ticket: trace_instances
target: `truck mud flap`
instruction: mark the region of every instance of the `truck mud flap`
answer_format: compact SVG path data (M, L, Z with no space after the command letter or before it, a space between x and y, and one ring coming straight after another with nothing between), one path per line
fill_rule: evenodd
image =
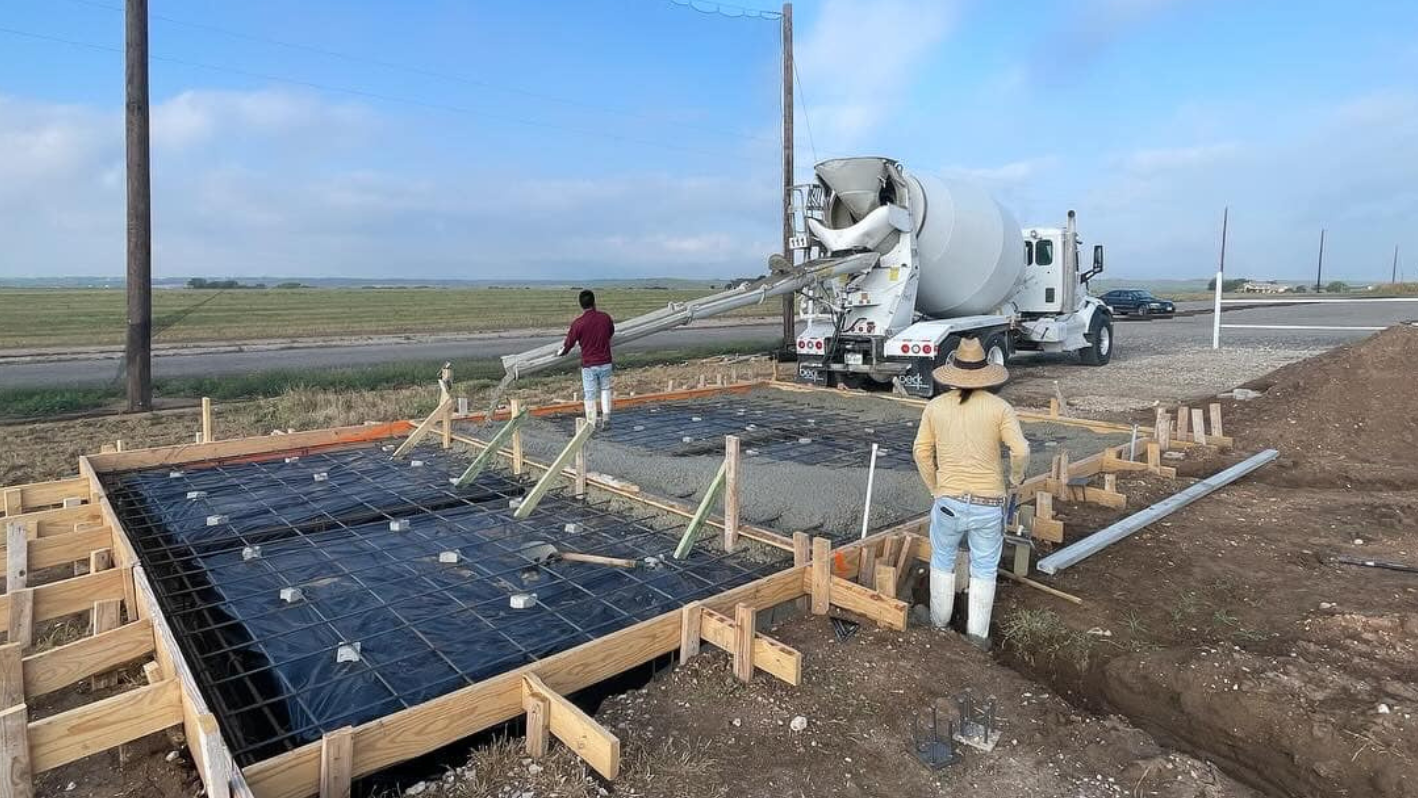
M915 358L910 368L898 378L900 385L909 395L928 399L934 397L934 381L931 373L935 366L934 360L930 358Z
M822 360L804 360L800 359L797 365L797 381L801 383L810 384L825 387L830 387L832 383L831 377L832 373Z

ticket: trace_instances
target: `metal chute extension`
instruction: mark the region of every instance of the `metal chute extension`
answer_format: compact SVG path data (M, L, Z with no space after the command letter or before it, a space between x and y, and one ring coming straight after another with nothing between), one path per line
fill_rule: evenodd
M866 271L876 264L878 256L871 252L811 261L788 274L771 275L733 289L690 301L671 303L668 307L618 323L614 339L617 345L689 323L697 319L709 318L764 301L769 298L792 293L812 284L837 277ZM514 379L540 372L552 367L560 361L561 343L552 343L519 354L504 356L502 360L507 375Z

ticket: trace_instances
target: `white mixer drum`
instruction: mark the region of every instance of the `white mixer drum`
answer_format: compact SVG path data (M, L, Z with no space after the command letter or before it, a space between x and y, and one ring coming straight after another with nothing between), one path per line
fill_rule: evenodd
M1013 291L1024 270L1022 231L1014 216L983 189L963 182L907 173L911 194L911 215L916 226L917 248L921 267L916 308L928 317L945 318L994 313Z

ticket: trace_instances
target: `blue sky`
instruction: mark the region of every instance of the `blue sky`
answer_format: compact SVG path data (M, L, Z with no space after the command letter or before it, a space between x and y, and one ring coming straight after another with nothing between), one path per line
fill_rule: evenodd
M160 276L303 276L519 278L718 277L759 273L778 239L778 23L700 13L665 0L590 0L556 3L151 0L155 270ZM1410 277L1418 267L1418 25L1418 3L1394 0L1357 4L1220 0L1083 0L1060 2L831 0L795 3L799 88L797 155L803 180L814 157L885 153L915 170L962 176L987 185L1028 224L1055 224L1076 207L1085 240L1107 244L1112 277L1203 277L1215 269L1222 206L1231 205L1230 271L1260 277L1303 279L1313 274L1318 229L1327 227L1326 274L1363 282L1386 277L1394 244L1402 244ZM121 0L5 0L0 18L0 277L123 273Z

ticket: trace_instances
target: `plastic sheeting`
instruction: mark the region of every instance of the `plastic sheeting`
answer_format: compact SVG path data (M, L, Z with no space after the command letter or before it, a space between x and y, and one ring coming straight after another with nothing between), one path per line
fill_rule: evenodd
M665 560L656 568L628 569L560 561L538 565L520 550L535 539L568 550L637 559L668 556L680 531L658 520L550 494L527 521L512 519L509 501L523 486L495 473L483 474L474 485L455 490L449 482L466 460L439 450L415 452L423 466L392 460L376 448L306 456L290 464L281 459L182 471L145 471L108 477L110 494L156 587L158 597L240 762L253 762L318 738L326 731L376 718L585 642L769 573L776 567L700 550L684 561ZM530 609L511 609L510 595L536 592L538 602ZM339 649L358 643L358 659L340 662ZM408 521L407 531L391 530L391 521ZM282 589L299 589L289 602Z

